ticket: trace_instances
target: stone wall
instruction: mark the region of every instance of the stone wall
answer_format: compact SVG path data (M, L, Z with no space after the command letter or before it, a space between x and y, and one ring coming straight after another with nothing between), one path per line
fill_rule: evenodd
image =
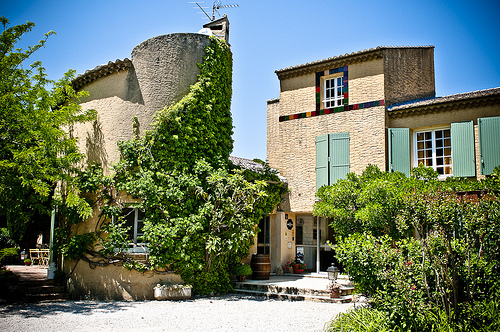
M288 182L290 191L289 196L289 201L283 204L283 208L289 204L290 212L311 212L315 199L316 188L315 161L316 150L315 145L316 137L324 134L346 132L350 132L350 159L351 171L359 174L370 164L378 165L381 169L385 169L385 126L385 108L381 106L279 122L277 116L281 116L316 110L315 80L315 73L309 73L305 75L281 79L281 91L279 100L272 100L268 102L268 127L267 160L271 167L278 169ZM384 99L384 84L383 63L380 59L348 65L349 75L349 103L365 102Z
M435 96L434 57L434 48L431 46L416 48L412 47L392 48L386 48L382 50L384 58L384 69L385 79L384 83L386 105L404 102L406 101L427 98Z

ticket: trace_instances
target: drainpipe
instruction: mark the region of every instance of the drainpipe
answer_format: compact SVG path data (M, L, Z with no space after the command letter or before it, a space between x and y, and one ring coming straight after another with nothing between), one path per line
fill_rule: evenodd
M51 218L50 240L49 251L49 267L47 271L47 279L54 279L54 274L56 270L56 264L54 261L54 240L55 220L56 211L55 207L52 211Z

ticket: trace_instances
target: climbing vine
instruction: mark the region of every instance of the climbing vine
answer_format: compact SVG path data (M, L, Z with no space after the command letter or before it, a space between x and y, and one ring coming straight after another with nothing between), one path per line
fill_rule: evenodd
M79 174L80 186L83 196L88 197L100 211L100 217L94 232L75 235L68 232L61 232L61 249L67 258L77 258L88 262L91 266L117 264L140 271L151 270L179 273L185 281L191 283L196 293L226 292L231 289L229 281L229 265L247 255L260 218L272 210L286 190L275 173L264 162L261 171L254 172L236 167L229 162L229 155L233 146L230 108L231 92L232 58L227 43L211 37L211 42L205 51L204 61L199 65L200 75L188 94L177 103L158 112L152 129L143 136L120 142L118 146L122 157L111 176L104 176L100 165L91 165ZM147 261L135 259L128 249L131 228L124 223L123 211L125 207L138 209L143 215L142 236L135 242L146 243L149 257ZM126 205L117 197L125 192L134 202Z

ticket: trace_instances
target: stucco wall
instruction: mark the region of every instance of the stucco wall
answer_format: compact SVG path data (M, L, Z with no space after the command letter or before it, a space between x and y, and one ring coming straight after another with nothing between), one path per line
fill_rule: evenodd
M139 130L142 135L145 130L150 129L156 112L175 103L188 93L190 86L196 82L199 71L197 64L202 62L205 48L210 42L208 36L199 34L181 33L155 37L147 40L135 47L132 52L132 66L124 70L112 73L92 81L80 88L89 92L90 96L81 100L81 106L85 109L95 109L99 113L97 122L75 126L73 133L79 140L80 151L84 152L87 157L87 163L96 161L102 164L107 172L112 162L119 160L119 153L117 149L117 141L134 138L132 117L136 116L139 123Z

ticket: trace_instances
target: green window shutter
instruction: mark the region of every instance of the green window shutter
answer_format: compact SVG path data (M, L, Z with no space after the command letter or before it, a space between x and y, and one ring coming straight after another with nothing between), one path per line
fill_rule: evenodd
M388 128L388 147L389 171L392 172L398 171L404 173L408 178L410 175L410 141L409 128Z
M348 131L344 133L334 133L329 135L330 147L330 177L329 175L330 184L334 184L338 179L345 179L350 170L350 155L349 144L350 140Z
M323 186L328 184L328 135L327 134L316 137L316 191Z
M500 164L500 117L492 117L488 118L482 118L478 119L479 133L480 156L481 170L481 174L488 175L492 173L494 168Z
M476 175L475 153L474 144L474 129L473 120L468 122L452 123L451 128L452 163L453 167L452 170L453 176L460 177L472 177Z

